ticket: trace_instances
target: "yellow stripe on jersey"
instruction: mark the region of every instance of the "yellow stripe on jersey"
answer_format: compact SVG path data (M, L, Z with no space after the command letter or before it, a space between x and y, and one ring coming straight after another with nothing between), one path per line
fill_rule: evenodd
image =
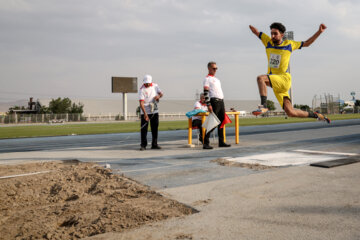
M303 42L301 42L290 40L285 40L279 45L275 45L272 41L270 37L264 33L260 32L259 37L266 48L266 52L268 60L268 74L283 74L287 72L288 72L288 68L291 54L294 50L301 49L303 45Z

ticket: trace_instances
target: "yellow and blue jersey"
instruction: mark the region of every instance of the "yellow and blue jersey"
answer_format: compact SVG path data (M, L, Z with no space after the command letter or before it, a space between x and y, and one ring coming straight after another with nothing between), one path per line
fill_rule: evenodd
M301 49L304 43L305 42L301 42L290 40L283 40L280 45L275 45L269 36L262 32L260 32L259 37L266 48L266 52L268 60L268 73L266 74L271 74L280 75L285 73L289 73L289 63L291 54L294 50Z

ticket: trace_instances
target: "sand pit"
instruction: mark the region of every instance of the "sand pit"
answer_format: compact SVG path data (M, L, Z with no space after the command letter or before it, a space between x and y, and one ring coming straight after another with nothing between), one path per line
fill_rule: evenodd
M236 167L247 168L258 171L259 170L264 170L269 169L276 168L278 167L271 166L267 166L259 164L237 163L239 162L230 161L225 158L218 158L213 160L209 161L212 162L213 162L218 164L222 166Z
M37 174L0 179L0 239L76 239L108 232L122 232L152 222L159 221L169 218L191 214L197 211L176 201L166 198L147 187L123 176L112 174L111 170L89 163L81 163L77 161L66 161L64 162L42 162L17 165L0 165L0 176L18 175L37 172Z

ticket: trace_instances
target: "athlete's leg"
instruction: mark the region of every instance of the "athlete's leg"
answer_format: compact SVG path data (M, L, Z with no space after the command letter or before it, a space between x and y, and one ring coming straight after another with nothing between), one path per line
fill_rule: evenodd
M261 101L261 105L258 110L253 111L253 114L257 115L262 113L266 113L268 111L267 106L267 87L271 87L271 83L269 78L268 75L261 75L257 77L257 81L260 97Z
M267 87L271 87L271 83L268 75L261 75L257 77L258 88L259 90L260 97L267 97ZM263 106L263 102L261 103ZM263 99L261 100L263 101ZM266 102L265 103L266 105Z
M257 80L259 92L260 96L267 96L267 86L271 87L270 86L270 81L268 75L261 75L257 77Z
M284 97L283 100L283 106L284 110L289 117L309 118L313 118L317 119L321 121L324 121L330 124L331 122L331 120L325 116L319 113L315 112L308 112L293 108L290 100L288 97Z
M291 102L289 98L285 97L284 96L283 102L283 106L284 110L289 117L294 117L305 118L309 117L309 113L305 111L303 111L299 109L294 109Z

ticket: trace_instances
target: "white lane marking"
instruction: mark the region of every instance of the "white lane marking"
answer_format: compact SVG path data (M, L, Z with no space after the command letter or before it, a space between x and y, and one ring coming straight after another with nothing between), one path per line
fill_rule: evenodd
M60 147L58 143L49 143L46 145L36 144L32 145L20 146L5 146L4 149L11 150L10 152L4 152L7 153L11 153L15 151L13 150L23 150L24 148L28 149L32 149L36 148L35 150L31 150L32 152L35 151L55 151L67 149L78 149L91 147L95 148L102 147L106 147L117 146L122 143L123 143L127 142L123 140L114 142L114 141L109 140L111 141L106 141L100 142L105 145L97 146L92 143L94 142L87 142L83 143L79 142L78 144L83 144L83 145L76 147L69 148L69 146L74 146L74 143L61 143ZM120 146L132 145L135 145L135 143L130 143L128 144L124 144ZM53 149L47 149L51 147ZM53 148L53 147L57 147L58 148ZM112 143L114 144L109 144Z
M116 162L120 160L118 159L112 159L114 160L107 159L109 160L97 160L92 163L103 163L112 162ZM121 160L122 160L124 159L119 159Z
M301 150L293 150L296 152L309 153L320 154L331 155L335 155L352 156L356 156L360 154L352 153L334 152L322 151L307 150L303 150L299 149Z
M14 178L16 177L25 176L34 175L38 174L52 172L50 171L43 171L39 172L36 172L23 174L13 175L5 176L1 176L0 179Z

